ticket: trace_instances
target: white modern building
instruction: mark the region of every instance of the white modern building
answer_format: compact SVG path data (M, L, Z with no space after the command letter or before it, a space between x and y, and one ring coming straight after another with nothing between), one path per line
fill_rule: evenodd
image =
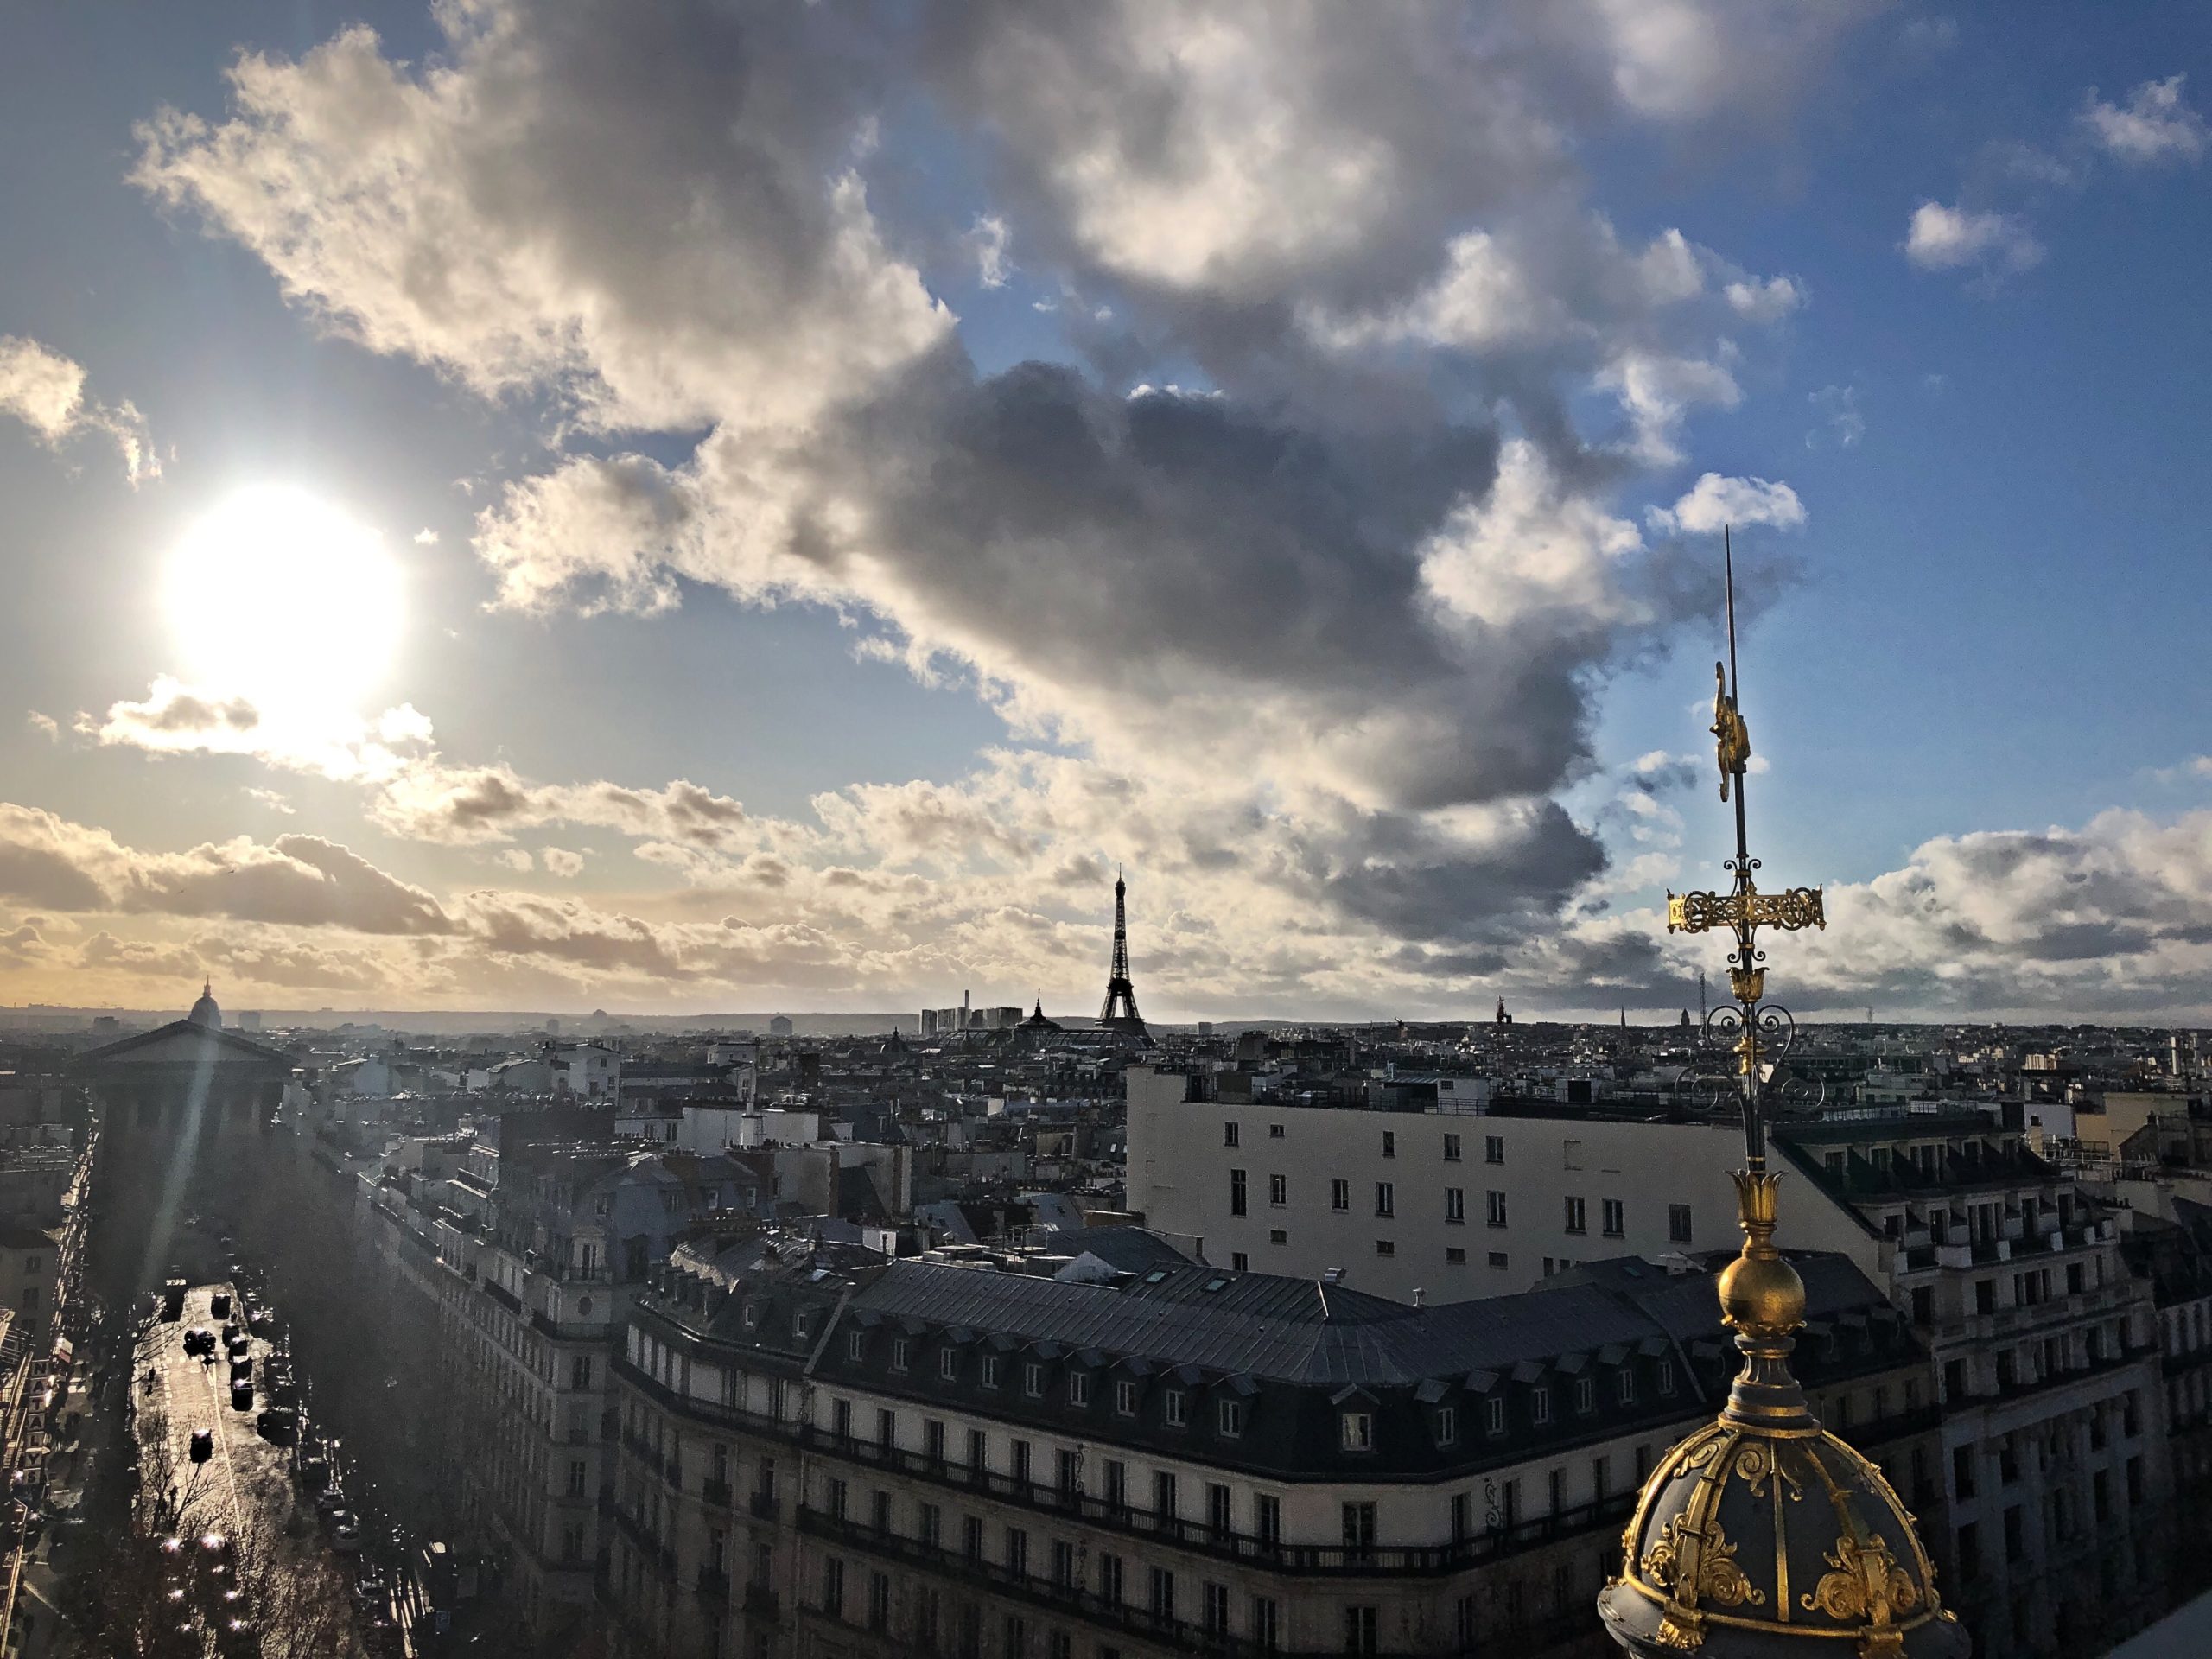
M1388 1298L1446 1302L1517 1293L1579 1262L1628 1255L1654 1256L1735 1248L1736 1196L1728 1173L1741 1160L1740 1132L1730 1127L1445 1109L1403 1111L1205 1098L1205 1079L1138 1065L1128 1071L1128 1205L1155 1230L1198 1238L1206 1260L1222 1267L1341 1281ZM1806 1248L1851 1249L1871 1274L1878 1266L1863 1238L1835 1228L1789 1240Z

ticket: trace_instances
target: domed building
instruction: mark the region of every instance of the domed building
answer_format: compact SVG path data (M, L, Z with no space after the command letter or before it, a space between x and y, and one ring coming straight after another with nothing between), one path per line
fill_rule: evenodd
M210 1030L221 1030L223 1022L219 1007L212 995L212 980L203 981L203 991L185 1017L188 1023Z

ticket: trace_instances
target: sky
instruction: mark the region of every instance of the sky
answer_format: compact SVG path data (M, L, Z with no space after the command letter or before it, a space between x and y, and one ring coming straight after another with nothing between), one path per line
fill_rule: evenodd
M1722 884L1730 833L1709 739L1724 524L1734 527L1752 839L1769 884L1826 886L1828 929L1773 944L1774 990L1803 1016L2212 1021L2212 680L2198 666L2208 620L2202 272L2212 252L2212 33L2188 4L1923 6L1866 0L1105 0L1060 9L999 0L441 0L438 4L37 9L0 68L0 1001L179 1007L211 976L226 1007L833 1011L1018 1001L1084 1015L1103 996L1116 868L1126 872L1139 1006L1154 1020L1576 1015L1671 1018L1721 951L1664 931L1665 892Z

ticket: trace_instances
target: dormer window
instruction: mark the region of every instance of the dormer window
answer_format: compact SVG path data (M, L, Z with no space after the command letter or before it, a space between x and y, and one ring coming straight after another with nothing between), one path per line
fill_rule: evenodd
M981 1363L981 1382L982 1388L995 1389L999 1386L1000 1374L1000 1361L995 1356L985 1356Z
M939 1359L939 1375L942 1381L956 1381L957 1374L958 1357L956 1351L948 1348L941 1351Z
M1217 1421L1218 1432L1223 1437L1233 1439L1241 1436L1243 1416L1243 1402L1233 1399L1222 1399L1217 1405Z
M1167 1426L1179 1428L1187 1426L1187 1395L1183 1390L1174 1389L1166 1391L1163 1399L1164 1419Z
M1594 1409L1595 1385L1592 1378L1586 1376L1577 1380L1575 1394L1576 1408L1579 1414L1588 1414Z
M1439 1446L1448 1446L1456 1444L1458 1430L1456 1407L1446 1406L1437 1409L1434 1420L1435 1440Z
M891 1370L895 1372L906 1372L910 1368L911 1343L909 1338L902 1336L894 1338L892 1348Z
M849 1333L847 1350L849 1361L860 1362L865 1357L866 1338L863 1332L856 1331Z
M1067 1402L1072 1407L1088 1407L1090 1396L1090 1379L1088 1373L1071 1372L1067 1380Z
M1365 1411L1349 1411L1340 1414L1340 1446L1344 1452L1366 1452L1374 1450L1374 1421L1372 1413Z
M747 1305L743 1311L743 1325L747 1331L751 1332L757 1327L759 1309L754 1306Z
M1656 1367L1656 1386L1661 1396L1670 1396L1675 1391L1674 1369L1670 1358L1661 1358Z
M1539 1425L1548 1425L1551 1421L1551 1399L1548 1387L1534 1389L1531 1397L1531 1413L1533 1421Z
M1115 1405L1117 1414L1134 1417L1137 1410L1138 1390L1135 1382L1127 1380L1117 1380L1115 1386Z
M791 1334L795 1341L805 1341L809 1333L809 1315L804 1312L795 1312L792 1317L791 1325Z
M1624 1405L1634 1404L1637 1394L1636 1379L1634 1371L1624 1369L1618 1374L1617 1387L1619 1402Z
M1486 1433L1491 1435L1503 1435L1507 1427L1505 1401L1502 1398L1493 1397L1486 1402L1485 1421Z
M1043 1363L1030 1362L1024 1366L1024 1391L1027 1397L1041 1398L1045 1389L1046 1374Z

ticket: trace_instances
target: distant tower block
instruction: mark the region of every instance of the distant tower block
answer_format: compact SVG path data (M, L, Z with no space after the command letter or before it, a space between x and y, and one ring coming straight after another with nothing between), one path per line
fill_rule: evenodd
M1497 1001L1494 1022L1499 1027L1508 1027L1513 1023L1513 1017L1507 1008L1503 1000L1501 995Z
M1125 902L1126 885L1118 870L1115 890L1115 924L1109 977L1100 1019L1101 1025L1108 1029L1144 1034L1146 1028L1135 1001L1128 952Z

